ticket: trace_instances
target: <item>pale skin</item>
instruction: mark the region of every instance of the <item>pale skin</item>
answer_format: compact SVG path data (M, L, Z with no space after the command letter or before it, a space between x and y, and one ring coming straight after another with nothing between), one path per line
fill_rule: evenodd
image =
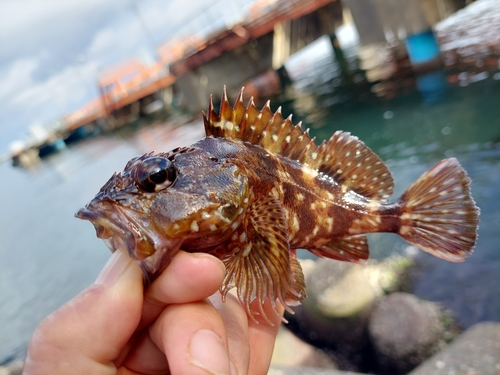
M90 374L101 375L124 374L188 374L193 375L220 374L266 374L269 368L274 343L281 317L273 313L269 303L264 306L275 326L263 322L258 324L248 319L245 311L235 297L229 294L226 302L222 303L218 290L222 283L225 271L222 261L208 254L179 252L165 271L144 292L142 281L142 272L137 264L120 250L115 252L93 284L41 322L31 340L23 374L31 375L48 374Z

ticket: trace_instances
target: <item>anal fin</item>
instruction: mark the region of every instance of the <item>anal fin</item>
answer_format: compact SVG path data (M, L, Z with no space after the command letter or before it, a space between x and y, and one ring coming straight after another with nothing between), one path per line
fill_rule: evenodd
M320 257L325 257L337 260L358 263L369 258L369 254L367 238L364 236L353 236L344 238L331 240L331 241L320 247L308 249L310 251L314 254Z

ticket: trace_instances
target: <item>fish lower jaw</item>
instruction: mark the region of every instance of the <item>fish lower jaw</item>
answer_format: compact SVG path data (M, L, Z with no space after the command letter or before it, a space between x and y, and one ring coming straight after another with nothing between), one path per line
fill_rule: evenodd
M136 261L144 272L145 280L149 282L158 276L168 265L173 257L179 250L181 241L158 238L153 243L147 240L143 241L136 239L127 243L122 237L112 232L107 238L102 238L109 249L113 252L119 249L124 249L132 259Z
M172 259L177 253L180 250L181 240L177 240L171 241L167 240L163 240L159 243L155 243L155 252L149 256L143 259L137 261L144 273L145 282L150 283L164 271L170 263Z

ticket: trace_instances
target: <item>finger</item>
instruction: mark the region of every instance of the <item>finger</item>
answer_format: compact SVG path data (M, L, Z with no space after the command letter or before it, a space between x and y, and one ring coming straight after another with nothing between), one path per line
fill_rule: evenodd
M218 259L206 253L188 253L181 250L173 259L167 268L152 284L146 291L144 299L144 303L140 328L144 327L156 319L167 305L175 303L187 303L201 300L208 297L217 291L221 285L226 271L222 262Z
M135 373L142 374L164 374L168 373L169 368L167 359L164 353L152 340L149 333L149 329L145 329L140 332L139 336L135 342L133 347L128 354L125 360L121 365L123 367Z
M221 296L218 292L209 298L209 299L220 315L225 328L230 360L238 370L238 374L246 374L248 370L249 355L248 322L246 313L235 296L229 295L227 297L226 302L222 302ZM129 355L123 365L129 369L139 373L162 373L168 369L168 365L165 356L148 335L144 335L136 344L133 351ZM202 314L203 310L197 313Z
M142 272L136 263L129 258L121 249L113 254L94 284L57 310L43 321L36 330L29 345L28 354L24 370L26 374L67 374L72 373L113 374L117 371L111 360L117 357L132 335L140 319L143 292L142 279Z
M278 315L274 310L268 298L262 307L269 320L271 321L272 325L271 325L262 318L257 317L257 322L250 319L248 328L250 351L250 355L248 375L267 374L270 364L276 338L284 311L283 307L278 301L277 304ZM251 307L254 311L258 311L258 307L256 306ZM252 305L259 303L257 300Z
M174 374L206 375L207 373L216 374L230 374L233 367L232 373L236 374L235 366L230 363L226 333L222 319L217 310L211 305L208 300L186 304L169 305L157 320L150 328L150 334L154 343L163 350L169 361L170 371Z
M284 310L281 304L277 303L278 314L277 315L269 300L266 300L262 309L267 318L255 314L256 321L248 318L246 312L239 301L236 296L229 294L226 298L226 303L222 303L218 292L209 299L219 311L226 325L227 338L229 346L230 357L238 369L240 374L266 374L269 369L276 336L280 326ZM254 301L251 305L252 311L261 311L260 301Z
M222 303L221 294L218 292L209 298L214 307L218 310L224 323L225 327L230 359L237 369L239 374L247 374L249 366L250 354L250 350L248 324L247 314L236 297L230 294L226 296L226 301Z

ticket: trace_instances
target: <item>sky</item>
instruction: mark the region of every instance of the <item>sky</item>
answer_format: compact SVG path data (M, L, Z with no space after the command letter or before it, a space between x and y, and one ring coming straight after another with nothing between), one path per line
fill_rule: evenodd
M0 1L0 155L7 153L11 142L18 139L27 139L28 128L34 125L42 125L48 127L64 115L78 108L98 95L96 83L99 72L116 64L131 58L138 58L145 62L152 61L155 47L168 39L221 26L234 21L244 14L252 0L5 0Z

